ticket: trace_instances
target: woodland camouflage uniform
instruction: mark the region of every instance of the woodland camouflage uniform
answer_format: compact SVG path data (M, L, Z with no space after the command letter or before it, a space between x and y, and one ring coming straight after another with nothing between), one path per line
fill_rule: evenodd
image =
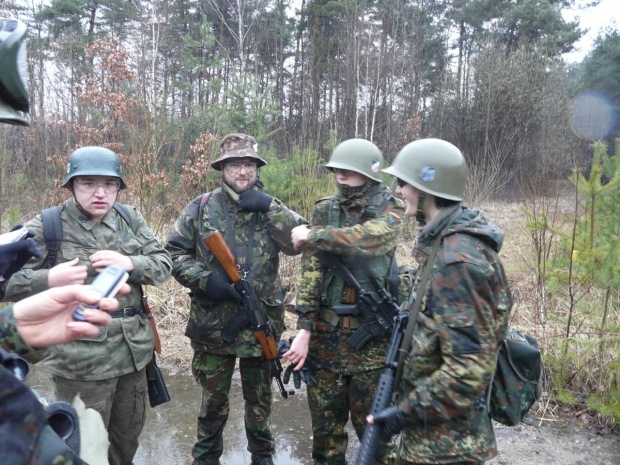
M239 304L230 300L213 303L204 291L207 281L212 274L227 275L214 256L202 242L203 238L216 231L220 231L231 250L236 250L237 263L243 268L247 262L252 216L256 217L250 268L246 277L253 286L278 340L283 330L284 297L278 272L280 251L290 256L300 253L291 244L291 229L307 221L277 199L272 199L267 213L251 212L240 208L238 195L222 181L222 186L196 198L186 206L169 235L166 247L170 252L174 262L173 275L179 283L190 289L191 304L190 315L185 334L190 339L194 354L192 372L203 389L202 402L198 420L198 440L192 452L195 463L218 464L223 451L222 433L229 414L229 392L236 359L239 358L243 395L245 402L245 424L249 450L253 456L272 456L276 448L270 428L272 397L270 363L265 360L261 346L251 329L247 327L239 330L230 344L222 341L223 328L240 312ZM242 139L238 146L229 144L222 148L226 155L212 163L220 168L222 159L256 155L251 146L246 150L243 140L254 140L249 136L239 135ZM227 224L226 209L230 216L231 232ZM252 189L261 189L259 183Z
M374 337L359 352L348 344L347 340L364 320L358 317L338 317L333 310L333 305L341 303L346 287L343 278L324 268L314 254L319 251L331 252L339 256L363 287L374 294L374 290L367 276L360 268L358 260L364 260L380 285L387 288L391 261L401 231L403 203L389 194L389 190L382 183L371 181L360 187L341 186L339 195L321 199L316 204L303 256L296 310L299 316L297 328L311 330L309 357L323 366L315 373L319 386L307 388L313 428L313 459L316 464L344 465L348 439L345 427L350 413L358 438L362 437L366 424L365 417L370 411L376 387L383 367L389 336ZM393 463L392 445L383 444L386 452L380 463Z
M423 267L435 237L442 236L441 244L430 275L412 344L410 355L406 360L400 387L400 408L410 414L402 436L400 456L404 463L442 464L468 462L479 463L496 456L495 438L486 403L487 389L494 374L498 344L505 338L512 301L507 279L498 254L503 242L504 232L481 213L465 208L448 226L446 216L432 233L420 239L413 253L416 260Z

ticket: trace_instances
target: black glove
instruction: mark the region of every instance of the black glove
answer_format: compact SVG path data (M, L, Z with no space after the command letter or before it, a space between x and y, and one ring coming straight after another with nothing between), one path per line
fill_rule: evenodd
M267 213L269 209L272 199L273 198L261 191L253 189L249 189L241 193L239 197L239 205L244 209L253 212L258 212Z
M302 380L308 387L315 387L319 384L314 375L315 371L323 367L321 365L311 360L308 356L301 370L293 371L298 364L290 364L286 369L283 376L283 383L288 385L291 374L293 375L294 385L296 389L300 389ZM294 338L293 336L288 340L280 340L278 344L278 355L280 358L291 348L291 344Z
M372 416L375 424L382 426L382 435L386 441L388 440L393 436L401 432L405 424L405 414L397 405L393 405Z
M236 290L231 285L231 280L218 274L211 274L208 279L205 286L204 291L208 299L215 303L217 303L228 300L233 300L237 302L241 302L242 298Z
M308 387L314 387L318 386L318 382L314 375L314 371L307 365L308 360L306 358L306 362L301 369L302 370L294 371L294 369L297 365L290 364L284 372L283 381L284 384L288 384L290 379L291 374L293 375L294 385L296 389L300 389L302 380Z
M8 244L0 245L0 276L7 280L16 272L21 269L28 260L34 256L40 258L41 254L34 241L30 238L36 235L29 229L26 238ZM10 231L21 228L21 225L16 225Z

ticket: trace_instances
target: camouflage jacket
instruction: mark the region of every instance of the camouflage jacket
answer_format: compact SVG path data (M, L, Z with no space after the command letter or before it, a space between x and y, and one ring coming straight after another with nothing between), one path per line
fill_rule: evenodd
M512 307L512 298L507 279L499 257L504 235L501 229L479 212L463 208L449 226L446 216L433 234L419 240L413 256L423 269L435 238L441 236L441 241L426 289L423 301L409 355L406 359L399 389L400 408L409 414L401 444L401 457L414 462L438 464L468 461L486 461L496 454L494 433L486 404L486 393L494 373L498 346L506 335L509 315Z
M237 302L229 301L213 303L203 291L210 274L215 273L227 276L215 257L203 243L202 239L217 230L221 232L229 247L237 252L238 265L244 266L248 256L249 236L252 216L257 215L251 257L251 268L246 277L252 284L266 314L270 320L277 340L283 329L283 292L278 272L280 251L290 256L300 253L293 248L291 240L291 231L294 227L306 223L305 219L290 209L279 200L274 198L267 213L254 213L239 208L238 195L227 188L221 187L206 195L207 203L201 206L202 194L187 205L169 235L166 246L172 257L174 266L172 274L179 283L189 289L191 298L190 315L185 335L191 339L194 349L214 353L235 355L240 358L261 356L262 349L250 328L238 330L232 343L225 344L222 340L222 331L240 310ZM229 212L235 245L231 247L224 207L224 201Z
M70 465L83 463L50 428L46 421L45 409L37 396L30 390L26 384L19 380L8 370L0 364L0 463L16 465L33 463L48 464L63 464ZM8 352L13 352L32 362L38 361L42 358L40 353L27 345L16 329L12 308L10 306L0 310L0 346Z
M324 268L314 254L318 251L330 252L340 256L362 287L377 296L367 276L356 260L364 260L380 285L387 288L390 265L401 230L404 205L402 201L390 195L388 189L382 184L369 184L367 188L349 198L334 196L317 200L312 220L312 229L309 233L302 258L301 273L297 298L298 329L311 329L310 355L317 360L327 369L345 374L382 368L389 336L375 337L358 352L345 342L355 330L357 324L346 328L332 310L334 305L342 302L344 290L348 287L343 278ZM349 319L357 322L357 316Z
M84 216L75 205L72 198L60 205L63 236L56 264L66 262L78 257L80 265L88 266L87 284L91 282L97 274L87 257L100 250L112 250L130 257L135 267L127 280L132 289L129 294L117 296L119 308L140 307L141 285L160 285L168 279L172 265L168 252L161 246L139 212L134 207L126 206L135 230L112 208L99 223ZM51 373L68 379L85 380L97 380L113 378L142 369L151 360L154 344L154 338L147 319L136 315L130 317L115 318L108 327L103 327L97 337L80 340L50 348L48 357L44 362L46 367ZM32 258L23 269L13 275L8 284L4 300L16 301L47 289L49 271L46 267L48 253L44 238L42 218L40 214L25 225L35 232L35 241L42 254L41 258Z

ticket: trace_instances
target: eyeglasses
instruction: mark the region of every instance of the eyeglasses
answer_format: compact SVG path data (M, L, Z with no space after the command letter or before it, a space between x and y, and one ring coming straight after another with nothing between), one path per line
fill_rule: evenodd
M243 169L247 172L254 172L257 168L257 164L254 162L230 162L225 165L225 167L229 172L237 174Z
M97 192L100 187L103 188L104 192L109 194L112 193L116 193L120 189L121 183L120 179L111 179L103 181L97 182L91 179L76 178L74 182L76 189L82 192L89 193L93 193Z
M408 184L407 182L402 180L402 179L397 178L397 183L398 187L402 188Z

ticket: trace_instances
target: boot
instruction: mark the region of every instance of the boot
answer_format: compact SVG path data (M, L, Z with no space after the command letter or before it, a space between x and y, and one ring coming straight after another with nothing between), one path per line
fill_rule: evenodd
M203 459L195 459L192 461L192 465L221 465L220 461L218 460L215 462L211 461L213 460Z
M262 456L252 455L251 465L274 465L273 461L271 456Z

